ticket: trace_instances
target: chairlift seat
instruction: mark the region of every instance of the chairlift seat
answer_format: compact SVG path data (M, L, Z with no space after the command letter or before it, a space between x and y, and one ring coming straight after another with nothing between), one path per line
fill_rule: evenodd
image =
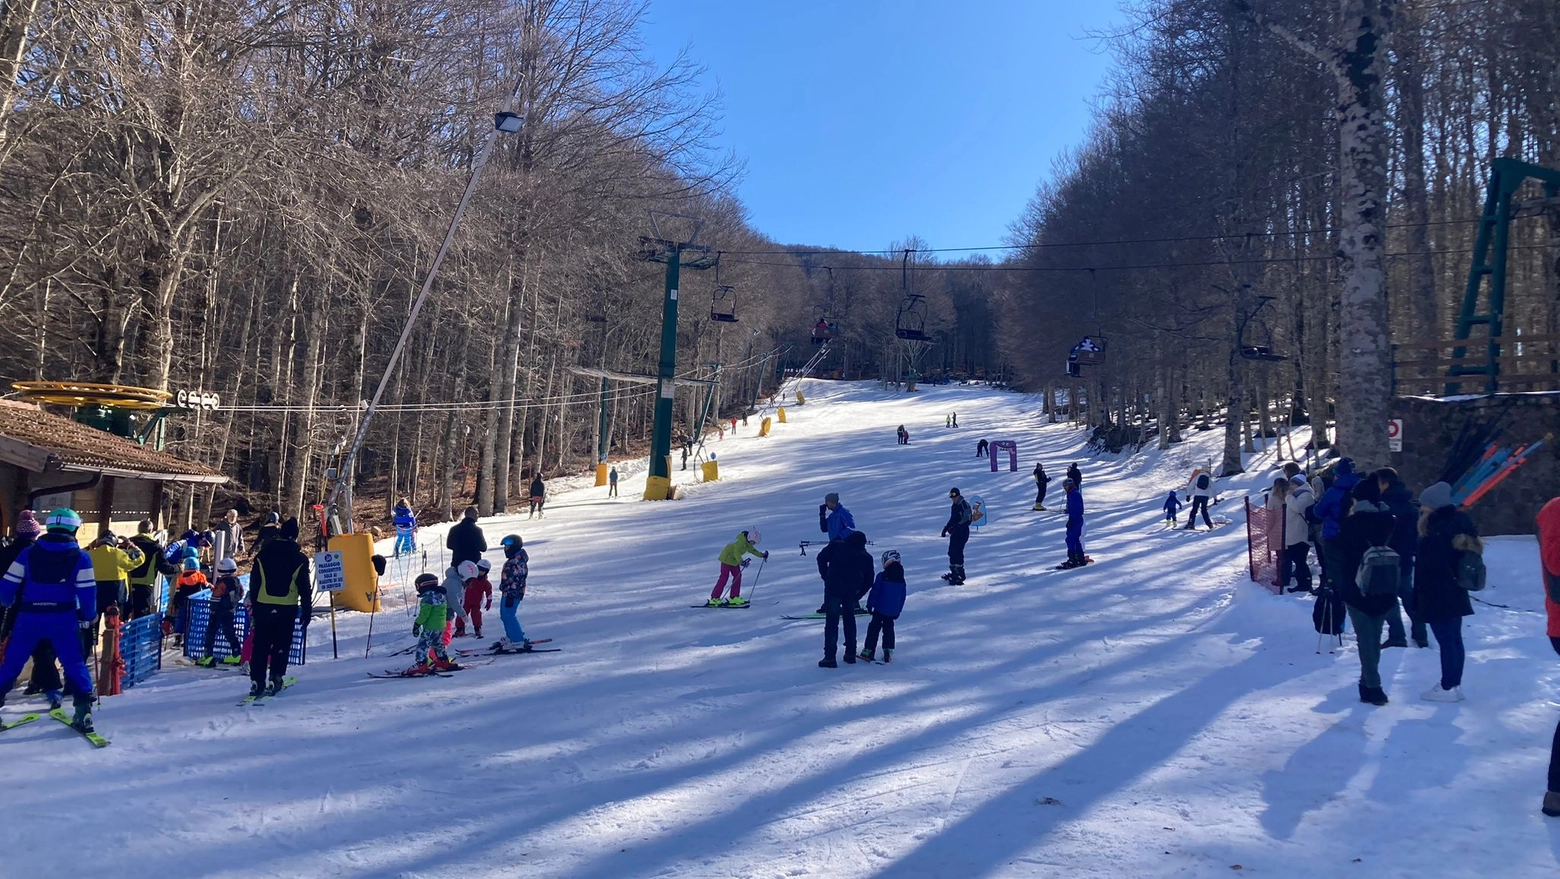
M895 335L902 340L924 342L930 340L929 336L922 330L910 328L901 328L896 330Z
M714 321L728 323L734 323L738 322L738 318L734 314L712 311L709 318Z
M1240 346L1239 355L1244 359L1259 362L1282 362L1288 359L1286 355L1277 353L1267 346Z

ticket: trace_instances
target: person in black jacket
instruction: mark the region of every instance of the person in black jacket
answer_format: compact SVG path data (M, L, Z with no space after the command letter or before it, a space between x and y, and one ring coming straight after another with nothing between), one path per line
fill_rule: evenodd
M1042 463L1037 462L1033 473L1037 488L1037 495L1033 510L1038 511L1045 511L1044 502L1047 492L1048 484L1050 480L1043 467Z
M528 518L542 516L545 503L545 486L542 478L539 473L533 478L529 488L529 511Z
M1364 479L1353 488L1353 510L1341 521L1336 539L1340 575L1332 586L1340 592L1357 635L1361 668L1359 687L1359 701L1380 706L1389 701L1381 685L1379 666L1382 627L1388 614L1397 604L1396 594L1364 595L1356 582L1355 575L1366 553L1372 546L1388 546L1395 529L1394 517L1381 502L1380 490L1375 479Z
M1373 476L1381 492L1381 502L1395 518L1394 534L1388 545L1400 555L1402 574L1399 597L1404 609L1410 605L1415 557L1417 552L1418 534L1417 528L1418 506L1412 494L1393 468L1387 467L1376 470ZM1401 612L1395 606L1387 615L1388 635L1383 648L1408 647ZM1429 647L1426 624L1410 612L1411 636L1418 647Z
M457 569L462 562L469 561L475 564L487 549L484 533L477 524L479 512L475 506L468 506L464 512L462 520L452 527L447 537L446 546L451 552L452 556L449 567Z
M1070 464L1065 472L1065 478L1073 480L1075 486L1081 488L1082 478L1081 472L1075 462Z
M1444 481L1426 487L1420 498L1422 513L1410 613L1413 618L1424 622L1434 634L1440 653L1441 681L1422 695L1423 700L1453 702L1464 700L1461 685L1465 656L1462 634L1462 618L1474 614L1468 592L1459 584L1459 568L1464 552L1482 554L1483 546L1473 520L1452 501L1451 488Z
M968 502L962 497L958 488L954 486L949 493L951 504L950 518L941 531L941 536L949 538L948 552L950 567L950 572L941 577L952 585L962 585L965 581L964 549L969 539L972 516L972 510Z
M859 600L870 591L874 579L875 563L866 549L867 539L861 531L852 531L841 541L833 541L816 555L817 565L825 584L825 641L824 658L817 664L823 668L836 668L839 627L843 617L845 642L844 660L848 665L856 661L857 632L854 610Z
M280 527L277 537L266 544L256 557L251 575L249 603L252 613L251 696L258 696L267 691L274 695L283 688L295 624L300 622L306 631L312 612L312 595L309 560L298 545L299 524L296 518L289 518Z

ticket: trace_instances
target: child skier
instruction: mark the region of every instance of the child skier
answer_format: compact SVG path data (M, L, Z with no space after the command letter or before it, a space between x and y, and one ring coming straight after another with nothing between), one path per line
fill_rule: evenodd
M415 551L415 534L417 527L417 519L410 509L406 498L401 498L393 510L393 520L396 532L396 538L394 546L394 556L399 559L403 553L410 554Z
M894 623L902 611L906 595L906 588L900 554L895 550L888 550L881 555L882 571L878 573L868 595L866 605L872 616L867 629L864 645L859 657L872 662L880 631L883 639L883 663L890 663L895 645Z
M458 636L464 637L464 615L463 598L467 582L476 578L479 572L474 561L463 561L459 565L447 568L442 585L445 591L451 614L450 621L447 627L444 642L447 648L452 636L456 636L456 622L462 623Z
M217 577L211 584L212 596L204 643L205 657L196 662L201 665L209 667L216 664L214 649L216 633L220 630L227 641L229 653L222 661L225 665L237 665L241 663L241 643L237 637L234 621L235 610L244 595L244 589L237 576L237 564L232 558L219 560L216 567Z
M175 582L175 590L171 602L175 621L172 627L175 638L175 646L183 646L189 624L189 597L207 588L209 584L205 575L200 571L198 558L188 555L183 561L181 572Z
M448 623L453 617L453 609L449 606L446 588L434 574L424 573L415 578L415 587L419 597L419 610L413 628L413 634L419 638L416 650L417 666L425 670L444 671L458 668L449 658L445 647L444 634Z
M1176 523L1181 503L1179 496L1176 490L1172 489L1168 493L1167 497L1162 507L1165 513L1165 523L1169 526L1174 527Z
M767 560L769 552L756 549L761 537L759 530L754 529L740 532L736 539L724 547L719 555L720 569L719 577L707 603L708 607L744 607L748 602L740 596L742 570L749 562L743 555L752 555ZM729 578L731 585L730 599L721 598Z
M1037 495L1033 510L1038 511L1047 511L1043 503L1045 498L1050 477L1046 473L1041 462L1037 462L1032 475L1037 485Z
M525 596L528 576L528 554L523 547L523 539L518 535L508 535L502 539L501 543L506 559L502 569L500 583L501 602L500 617L506 634L492 646L496 652L518 651L529 650L532 644L526 637L517 615L519 605Z
M477 576L464 584L463 607L465 614L471 618L474 638L482 638L482 613L485 598L486 609L490 610L492 601L492 585L487 576L492 566L487 559L479 559L476 564ZM455 624L455 637L464 637L464 619L457 616Z

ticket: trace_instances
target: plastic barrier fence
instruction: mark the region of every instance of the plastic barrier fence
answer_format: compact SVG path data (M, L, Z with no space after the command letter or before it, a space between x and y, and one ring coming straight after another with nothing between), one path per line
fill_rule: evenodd
M213 655L219 660L233 654L220 630L212 633L211 644L207 644L206 634L210 613L211 594L208 589L191 596L189 600L189 614L190 624L185 639L183 655L191 659L202 659ZM304 665L306 658L303 627L295 624L289 658L289 665ZM234 627L241 646L249 631L249 618L246 610L241 604L234 612Z
M122 626L120 638L120 654L125 666L121 686L126 689L148 679L162 667L162 613L155 613L131 621Z
M1268 510L1262 506L1254 506L1249 497L1244 500L1247 521L1248 543L1248 560L1251 579L1277 592L1281 592L1284 586L1279 581L1279 562L1284 544L1284 512L1282 506L1275 510Z

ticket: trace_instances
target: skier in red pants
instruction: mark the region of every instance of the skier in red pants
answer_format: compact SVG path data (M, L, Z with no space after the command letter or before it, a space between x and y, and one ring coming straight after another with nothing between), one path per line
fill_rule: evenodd
M476 562L478 576L469 580L465 584L462 605L466 613L472 619L474 637L482 638L482 609L491 610L492 598L492 585L487 575L491 569L491 562L484 558ZM458 616L455 621L456 636L464 636L464 621Z

